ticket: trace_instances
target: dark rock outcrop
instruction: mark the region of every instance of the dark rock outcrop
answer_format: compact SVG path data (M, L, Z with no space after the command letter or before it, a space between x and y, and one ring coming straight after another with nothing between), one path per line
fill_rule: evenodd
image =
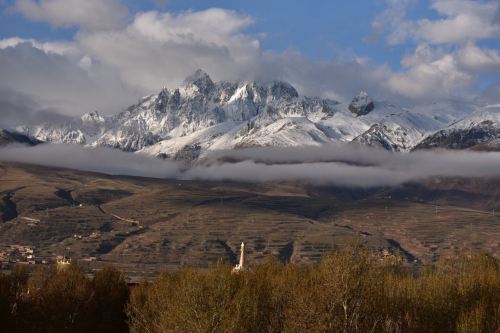
M358 116L366 115L367 114L374 110L375 106L373 101L369 95L365 92L361 90L352 100L348 107L351 112L356 114Z
M43 142L23 134L11 131L4 130L0 130L0 146L15 143L19 143L27 145L32 146L42 143Z

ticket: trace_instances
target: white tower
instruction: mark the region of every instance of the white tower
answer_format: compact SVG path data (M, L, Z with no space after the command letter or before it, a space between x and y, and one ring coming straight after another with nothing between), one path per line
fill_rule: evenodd
M233 272L238 272L243 270L244 268L244 248L245 246L243 241L241 244L240 255L240 257L239 264L238 264L234 267Z

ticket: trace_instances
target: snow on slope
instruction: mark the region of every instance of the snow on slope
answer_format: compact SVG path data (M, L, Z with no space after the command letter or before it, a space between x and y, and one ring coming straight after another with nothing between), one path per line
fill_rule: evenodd
M444 148L449 149L472 149L491 150L500 151L500 107L494 106L486 106L488 107L480 108L461 119L440 130L425 137L419 144L415 146L415 149Z

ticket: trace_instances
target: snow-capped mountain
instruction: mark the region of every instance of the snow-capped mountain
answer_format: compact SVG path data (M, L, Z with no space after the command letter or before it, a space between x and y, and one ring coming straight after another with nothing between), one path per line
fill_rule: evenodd
M214 82L205 72L198 70L176 89L163 88L158 94L147 96L125 110L113 116L102 116L97 112L88 113L70 122L20 128L20 132L42 141L87 145L93 147L104 146L161 157L189 161L195 160L212 150L259 146L302 146L319 145L332 142L348 142L352 141L396 151L410 151L416 147L423 148L425 142L431 142L433 137L442 131L445 136L461 123L465 123L472 117L478 117L474 123L490 120L492 116L497 117L499 110L495 108L488 109L471 103L440 103L408 109L386 102L374 102L366 92L361 92L348 104L321 98L300 96L294 87L285 82ZM498 137L498 122L485 129Z

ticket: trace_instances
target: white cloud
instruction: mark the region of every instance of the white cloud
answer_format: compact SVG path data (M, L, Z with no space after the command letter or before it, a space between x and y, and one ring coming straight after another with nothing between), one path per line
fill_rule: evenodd
M392 45L399 44L412 37L415 27L415 23L406 19L408 8L415 4L415 0L386 0L386 9L376 16L372 23L372 34L371 39L378 38L382 35L386 35L387 42Z
M162 86L174 87L181 83L186 76L198 68L204 69L216 80L283 80L288 81L304 94L348 100L362 88L376 96L393 97L380 83L390 74L386 66L379 66L365 59L359 58L325 61L311 61L300 54L292 51L277 53L265 51L261 48L259 38L244 31L253 22L251 18L232 11L220 9L209 9L198 12L184 12L179 14L161 13L154 11L137 14L132 22L123 30L82 33L78 35L78 42L86 53L102 62L119 70L124 81L145 91L156 91Z
M418 27L416 31L416 38L433 43L457 43L471 41L488 38L497 37L500 33L500 26L491 24L492 19L491 15L484 17L467 14L460 14L451 18L435 21L427 20L427 19L418 21Z
M438 58L428 61L417 62L414 56L410 63L413 65L405 71L393 74L386 83L389 89L404 96L414 99L426 99L433 98L437 99L445 97L455 97L462 96L464 92L473 82L474 77L461 69L453 55L446 54Z
M498 177L500 173L498 166L500 162L500 153L485 153L469 151L421 151L408 154L394 153L372 148L340 145L316 147L311 153L310 148L264 148L223 152L219 156L237 156L239 162L233 163L226 162L195 166L187 169L174 162L107 148L87 148L77 145L51 145L46 144L33 147L19 146L8 146L0 149L0 161L12 161L70 168L112 174L181 179L225 180L255 182L298 181L321 185L335 185L367 188L381 186L395 186L407 182L416 182L433 177Z
M469 43L462 49L458 52L457 56L458 60L463 67L469 70L477 72L486 72L490 73L495 72L500 72L500 51L494 49L480 48L471 43Z
M166 84L172 86L179 84L186 76L198 68L202 68L214 75L216 79L233 79L239 77L250 68L256 69L261 57L260 41L241 31L252 22L250 18L229 10L217 9L209 9L198 12L187 12L174 15L170 13L161 13L154 11L137 14L132 22L124 29L119 30L82 33L78 35L78 42L87 53L100 61L118 69L125 81L144 90L153 91Z
M17 0L14 5L14 9L29 18L38 21L46 21L56 27L72 27L76 26L85 29L107 29L119 27L127 16L128 12L127 8L121 4L119 0L41 0L37 1L33 0Z
M10 37L12 38L0 39L0 49L4 49L10 47L14 47L21 44L28 44L37 49L41 50L47 54L68 55L74 55L76 56L81 55L80 51L77 45L73 42L56 41L54 42L39 42L33 39L27 39L16 37Z
M0 148L0 160L5 161L13 161L31 163L48 166L58 166L86 171L99 172L116 175L146 176L160 178L175 178L179 173L179 166L173 162L160 160L153 157L148 157L121 151L116 149L99 147L100 148L87 148L77 145L47 144L43 144L34 149L21 145L11 145L6 147Z
M25 126L37 125L43 122L63 122L69 119L57 110L41 106L28 95L20 92L11 90L7 88L0 87L0 109L1 113L0 122L0 128L13 129L20 125Z
M442 0L431 0L431 7L440 17L436 19L430 19L410 20L407 16L408 9L415 3L410 0L386 0L386 10L376 17L372 24L374 33L385 37L387 43L391 45L412 42L417 44L414 51L402 59L403 70L392 74L384 83L387 88L393 92L414 99L423 99L455 97L470 95L473 88L482 73L497 72L500 68L500 54L498 50L478 47L477 41L484 39L500 39L500 22L495 17L500 17L500 1Z
M372 24L374 30L385 33L388 44L399 44L410 40L414 40L420 43L440 44L473 42L481 39L500 38L500 22L495 18L500 17L500 1L444 0L433 0L431 6L441 17L437 19L429 19L411 20L407 18L407 9L414 2L409 0L386 0L387 9L375 18Z
M0 40L0 77L4 79L0 80L0 95L5 91L11 91L25 95L34 101L40 109L53 109L69 115L76 115L95 110L100 110L105 113L116 112L128 104L137 100L140 93L122 82L117 71L107 66L103 66L99 63L89 63L76 46L62 42L47 44L29 41L16 43L11 41ZM10 110L1 110L2 114ZM0 96L1 100L5 96Z
M458 97L463 95L471 85L475 82L476 74L465 67L463 62L460 58L461 52L450 53L443 49L436 48L426 44L421 44L416 47L414 52L405 56L401 62L404 68L402 72L392 74L385 83L390 90L413 99L422 99L450 97Z
M253 23L251 18L229 10L214 8L196 12L189 11L175 15L168 12L162 13L156 11L152 11L136 15L135 19L129 28L130 32L135 33L140 37L145 37L158 42L174 42L183 43L187 39L201 43L214 44L218 46L231 47L234 39L258 44L258 40L249 40L240 34L241 30L247 27Z
M500 52L494 49L480 48L472 43L468 43L452 52L445 48L434 47L427 44L419 44L413 53L406 55L401 62L406 69L399 73L393 73L387 82L389 89L408 97L413 98L449 96L462 96L474 85L481 73L492 73L500 71Z
M259 69L260 77L267 79L276 79L288 81L302 93L307 95L331 98L342 101L348 101L361 90L367 90L373 96L379 99L383 98L394 99L399 98L381 84L392 74L387 66L376 64L366 59L360 58L344 59L340 60L334 59L327 61L312 61L295 52L287 52L279 54L264 52Z

